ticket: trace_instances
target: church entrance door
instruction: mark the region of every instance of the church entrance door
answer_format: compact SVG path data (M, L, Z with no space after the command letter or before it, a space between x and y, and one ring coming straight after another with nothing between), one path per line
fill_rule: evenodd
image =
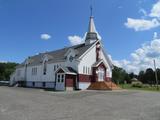
M98 73L98 81L104 81L104 80L105 76L104 78L105 73L103 68L99 68Z
M56 78L56 90L65 90L65 74L63 73L57 73Z

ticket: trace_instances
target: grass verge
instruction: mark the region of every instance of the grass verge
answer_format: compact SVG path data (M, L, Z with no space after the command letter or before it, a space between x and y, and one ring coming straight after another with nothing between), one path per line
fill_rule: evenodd
M141 90L150 91L155 91L160 92L160 87L159 85L159 89L158 91L156 86L151 86L147 85L146 87L146 85L142 85L142 87L133 87L132 84L120 84L119 86L123 89L137 90Z

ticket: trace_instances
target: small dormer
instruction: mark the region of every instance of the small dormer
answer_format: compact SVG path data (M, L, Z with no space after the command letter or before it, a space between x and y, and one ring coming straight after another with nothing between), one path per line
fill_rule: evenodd
M42 58L43 63L46 61L50 60L49 59L47 54L44 54Z
M52 59L53 57L50 55L46 53L44 54L42 54L41 59L41 63L45 62L43 61L48 61Z
M77 54L77 51L72 48L68 49L68 50L64 56L68 62L69 61L72 62L74 58Z
M43 75L46 75L47 71L47 62L49 59L48 55L46 54L45 53L42 57L42 61L43 71Z
M26 66L32 63L33 61L34 60L30 58L32 57L29 57L25 59L24 64Z

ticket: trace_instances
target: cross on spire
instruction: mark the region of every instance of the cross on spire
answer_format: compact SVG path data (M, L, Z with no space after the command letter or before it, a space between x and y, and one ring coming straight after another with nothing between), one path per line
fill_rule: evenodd
M93 8L91 4L90 9L91 15L90 15L92 18L93 14Z

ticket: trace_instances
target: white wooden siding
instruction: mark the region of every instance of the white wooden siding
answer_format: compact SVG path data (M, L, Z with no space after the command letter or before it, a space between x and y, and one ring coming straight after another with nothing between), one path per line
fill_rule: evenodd
M80 74L84 74L83 71L83 67L89 67L90 69L90 71L92 70L92 68L91 70L92 66L96 61L96 46L94 46L81 60L78 66L78 71ZM88 73L91 74L91 73L93 72L91 72ZM85 73L85 74L89 74L87 73Z

